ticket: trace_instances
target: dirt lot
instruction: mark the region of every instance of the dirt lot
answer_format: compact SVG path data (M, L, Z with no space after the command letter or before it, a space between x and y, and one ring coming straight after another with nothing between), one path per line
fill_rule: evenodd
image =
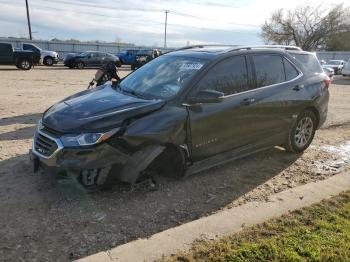
M53 103L77 91L84 89L93 76L95 70L70 70L59 67L52 68L41 67L25 72L8 67L0 67L1 84L0 89L0 256L4 261L65 261L80 257L115 246L140 237L145 237L165 229L247 201L259 199L266 200L269 194L312 181L323 179L348 168L350 157L350 80L337 77L330 88L331 96L328 120L322 129L318 131L312 146L302 155L294 155L277 148L258 154L212 169L182 180L173 180L166 178L158 178L159 190L150 192L147 188L140 186L115 185L112 191L87 194L79 190L72 183L62 182L44 174L34 175L28 157L28 152L35 126L43 111ZM123 67L120 74L124 75L129 72Z

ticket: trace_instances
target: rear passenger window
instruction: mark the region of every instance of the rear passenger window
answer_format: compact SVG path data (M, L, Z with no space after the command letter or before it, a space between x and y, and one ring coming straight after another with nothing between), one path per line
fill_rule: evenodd
M218 91L223 92L225 96L249 90L248 77L246 59L244 56L238 56L230 58L223 60L217 64L212 68L208 72L200 81L198 85L200 90L204 90L209 89Z
M277 55L264 54L262 55L255 55L253 56L253 60L255 67L257 86L257 87L261 87L270 85L280 83L285 81L285 77L283 61L281 56Z
M286 78L287 81L291 80L295 78L299 75L299 73L295 68L287 59L283 58L284 67Z

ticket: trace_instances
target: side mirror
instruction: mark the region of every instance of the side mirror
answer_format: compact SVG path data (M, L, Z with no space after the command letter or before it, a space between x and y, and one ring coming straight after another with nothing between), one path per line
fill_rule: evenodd
M224 93L218 91L212 90L201 90L194 96L189 98L188 101L190 104L203 103L218 103L222 102L224 94Z

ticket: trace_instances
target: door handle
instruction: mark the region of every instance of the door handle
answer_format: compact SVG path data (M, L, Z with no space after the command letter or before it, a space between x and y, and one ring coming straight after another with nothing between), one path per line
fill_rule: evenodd
M299 91L304 88L304 85L297 85L293 87L293 90L298 91Z
M255 99L253 98L246 98L242 100L240 104L243 105L249 105L255 102Z

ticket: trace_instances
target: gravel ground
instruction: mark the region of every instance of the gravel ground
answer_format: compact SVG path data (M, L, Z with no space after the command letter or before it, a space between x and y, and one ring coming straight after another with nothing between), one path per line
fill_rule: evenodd
M350 79L336 77L333 84L330 88L331 96L328 119L325 125L318 131L312 146L301 155L290 154L281 149L277 148L217 167L182 180L174 180L167 178L158 178L159 189L151 192L147 187L139 186L115 185L112 191L87 194L79 190L74 184L42 174L34 175L28 157L28 152L36 123L45 109L55 102L73 93L85 88L94 75L95 70L69 70L62 67L37 67L33 70L25 72L8 67L0 67L1 84L0 91L0 258L5 261L66 261L104 250L140 237L146 237L160 231L198 218L225 208L229 208L251 200L266 200L268 195L291 187L326 178L349 168L350 154L350 102ZM120 72L122 76L128 73L127 68L122 68Z

